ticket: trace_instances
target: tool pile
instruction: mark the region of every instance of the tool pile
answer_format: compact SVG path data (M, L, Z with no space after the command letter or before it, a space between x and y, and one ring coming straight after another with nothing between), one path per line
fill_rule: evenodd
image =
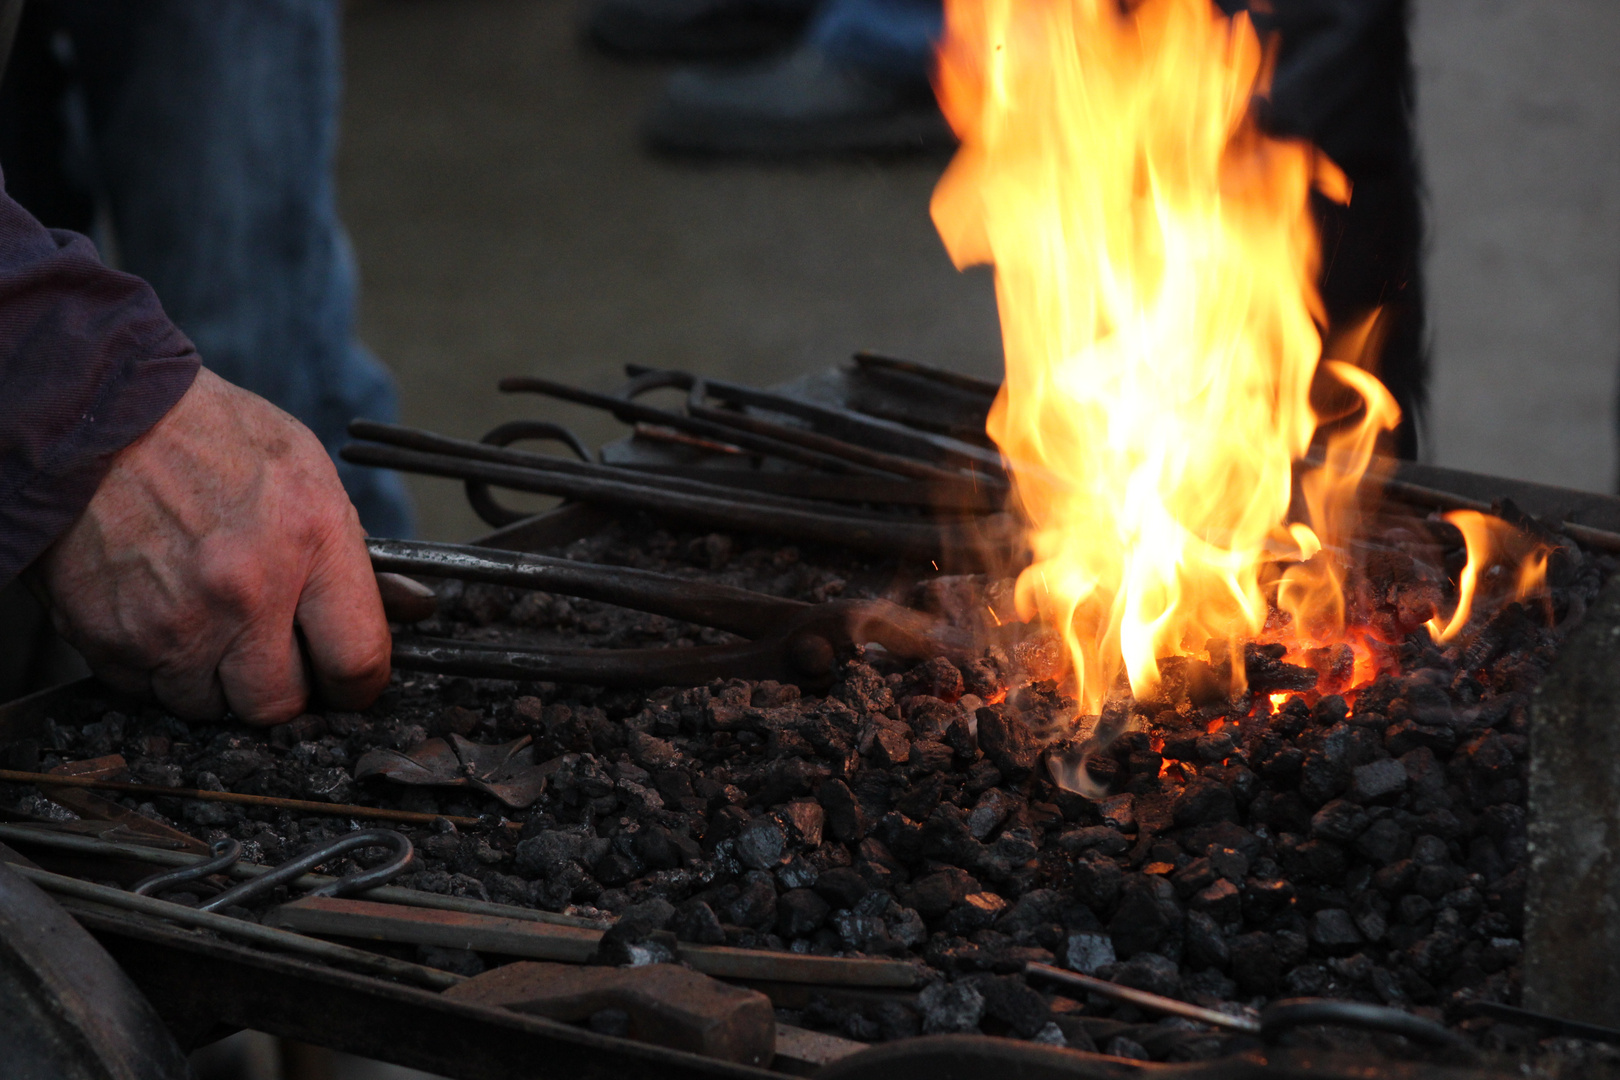
M997 574L939 574L939 527L916 515L941 477L873 476L845 450L700 406L688 414L725 431L626 410L662 458L557 472L613 513L560 512L567 529L510 524L503 536L529 553L374 541L378 569L423 574L436 590L432 614L398 628L395 683L366 713L316 712L269 731L193 725L87 686L0 714L0 807L20 821L0 833L80 909L164 866L216 855L223 875L169 883L168 900L198 912L227 885L386 820L412 841L415 858L384 886L361 880L351 896L301 896L287 886L215 916L373 958L327 953L322 961L478 1002L737 1061L806 1069L872 1043L945 1033L989 1034L1127 1059L1192 1062L1257 1049L1304 1024L1317 1044L1371 1051L1367 1028L1405 1035L1404 1055L1465 1041L1497 1054L1542 1054L1542 1020L1517 1014L1525 879L1525 782L1529 696L1615 563L1561 535L1545 604L1507 604L1445 648L1418 629L1444 596L1461 551L1454 529L1397 507L1385 511L1359 592L1389 645L1376 682L1346 694L1344 656L1300 668L1263 645L1245 653L1249 692L1226 700L1194 660L1175 666L1164 697L1103 718L1118 737L1087 749L1068 740L1074 705L1058 692L1052 643L1035 630L994 626L1008 583ZM492 443L451 455L437 436L399 436L420 458L375 453L376 462L535 490L544 468L501 462ZM959 509L996 480L963 439L962 411L935 410L928 432L890 396L885 423L955 454L957 523L990 515L994 503ZM717 518L770 501L800 514L934 531L933 548L877 529L852 552L766 518ZM707 484L727 472L725 499L630 509L619 486ZM785 445L834 457L850 474L793 474L742 466ZM985 403L980 389L869 357L862 369L915 380ZM360 874L375 864L358 848L319 856L330 879ZM782 413L787 399L708 382L707 395ZM787 508L781 482L847 508ZM1290 1013L1274 1002L1298 996L1339 1001ZM794 407L828 422L841 408L805 400ZM1076 794L1073 769L1102 794Z

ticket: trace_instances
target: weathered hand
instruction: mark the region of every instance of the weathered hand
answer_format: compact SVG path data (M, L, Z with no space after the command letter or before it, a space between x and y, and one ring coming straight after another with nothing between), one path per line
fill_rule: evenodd
M312 433L270 403L203 370L187 393L153 429L118 455L85 512L36 564L61 634L82 653L98 676L121 690L152 696L184 719L216 718L228 709L248 723L269 724L288 720L305 708L313 681L326 702L341 708L364 708L389 679L390 638L359 522L328 457Z

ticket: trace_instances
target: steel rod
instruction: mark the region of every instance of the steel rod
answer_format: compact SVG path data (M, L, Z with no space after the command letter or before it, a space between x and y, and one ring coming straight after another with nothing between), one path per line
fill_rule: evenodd
M982 564L986 544L995 549L1010 543L1009 521L1002 515L987 516L980 527L881 521L741 502L731 492L724 497L679 493L630 479L611 479L547 473L500 464L373 444L350 444L340 452L345 461L464 480L481 480L512 489L552 495L622 510L658 513L707 528L770 533L800 540L842 546L872 553L931 557L947 552L971 564Z
M51 893L129 911L204 930L355 969L405 980L428 988L442 990L466 980L463 976L294 933L125 891L42 870L13 864L11 869Z
M897 372L921 378L992 399L998 394L1001 388L1000 383L921 362L896 358L861 349L854 354L854 361L863 368Z
M1005 477L1001 458L996 451L942 435L844 408L720 380L704 379L705 389L709 395L720 400L797 417L848 442L924 460L967 468L998 479ZM627 364L624 370L635 379L656 375L680 376L695 381L696 377L684 372L667 372L641 365Z
M800 682L816 673L798 670L782 651L750 642L727 645L638 649L560 649L487 644L460 640L433 638L395 637L391 661L399 668L478 678L528 680L619 687L649 687L699 685L718 678L772 679L784 682Z
M1257 1035L1261 1034L1261 1026L1258 1020L1234 1016L1149 992L1139 990L1095 977L1045 964L1030 961L1025 967L1026 974L1041 977L1154 1011L1177 1016L1247 1034Z
M733 444L755 452L834 472L883 475L882 471L854 463L846 459L767 437L742 431L608 394L603 394L536 377L510 377L500 380L499 387L501 391L535 393L607 411L624 423L646 422Z
M431 825L440 818L466 828L480 825L479 819L363 806L354 804L332 803L221 791L176 788L50 773L40 773L15 770L0 770L0 782L30 784L45 788L76 788L111 791L151 797L176 798L287 810L319 815L423 825Z
M450 437L419 429L367 420L355 420L349 426L349 433L355 437L386 445L565 475L646 484L645 478L619 466L600 464ZM725 486L694 478L675 477L659 481L659 487L688 494L735 498L735 491ZM781 493L766 493L754 498L752 502L817 512L828 512L828 508L814 500ZM896 519L894 515L856 508L836 511L842 515L888 521ZM853 480L858 478L836 478L812 473L819 479Z
M126 859L158 866L188 867L209 859L184 852L51 831L34 826L0 823L0 840L86 855ZM357 895L367 899L405 905L598 929L604 929L610 922L435 893L391 885L375 886ZM239 860L221 872L237 878L255 878L273 872L276 868ZM289 883L291 887L308 890L330 884L339 879L327 875L307 873Z
M919 480L935 482L954 482L961 478L960 472L940 468L917 460L872 449L809 430L765 420L745 413L689 403L688 414L726 427L774 438L886 472Z
M607 603L679 619L750 637L763 635L809 607L807 603L747 590L627 567L608 566L551 557L468 546L417 541L371 538L366 541L375 570L442 577L518 587Z
M988 485L976 485L970 478L951 485L924 484L909 480L874 477L842 477L809 472L770 471L691 465L665 465L626 461L615 463L614 467L637 473L688 479L723 487L777 495L798 495L804 498L828 502L912 506L944 512L984 514L1000 509L1001 494L991 492Z

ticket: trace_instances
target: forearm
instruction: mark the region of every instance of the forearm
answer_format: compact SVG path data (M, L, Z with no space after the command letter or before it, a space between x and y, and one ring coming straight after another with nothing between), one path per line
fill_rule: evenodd
M13 578L71 526L89 503L115 455L153 427L186 394L200 365L187 338L169 321L152 291L140 280L105 267L85 238L45 230L10 199L0 194L0 585Z

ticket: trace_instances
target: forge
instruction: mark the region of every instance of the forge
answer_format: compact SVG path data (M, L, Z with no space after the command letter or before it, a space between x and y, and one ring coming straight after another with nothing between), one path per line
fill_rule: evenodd
M483 444L361 424L351 458L469 481L471 500L498 527L475 546L373 542L378 569L412 572L433 588L412 612L396 607L395 683L373 710L311 713L277 729L190 726L90 683L5 707L4 843L46 870L123 884L235 840L237 866L278 865L367 824L390 826L413 841L417 861L362 901L298 900L299 887L223 910L311 940L364 947L399 970L367 970L226 936L207 943L149 915L74 909L185 1039L244 1024L462 1077L543 1048L601 1075L670 1064L612 1000L539 1031L483 992L457 992L454 1016L434 1002L516 959L677 963L764 995L775 1009L777 1069L928 1067L937 1039L995 1039L950 1051L1054 1070L1053 1075L1098 1076L1108 1061L1209 1062L1223 1070L1557 1067L1600 1071L1614 928L1603 905L1610 762L1595 750L1612 706L1613 555L1620 500L1414 465L1392 463L1359 544L1377 671L1359 680L1347 648L1291 657L1283 645L1251 642L1240 693L1218 676L1216 656L1168 658L1154 697L1112 699L1098 719L1061 682L1062 647L1039 623L996 616L1011 601L1016 566L982 542L952 565L952 532L989 520L995 537L995 474L944 490L954 510L941 520L926 479L813 469L687 424L703 408L691 389L740 406L705 420L822 453L934 454L984 462L973 437L991 390L926 366L868 356L774 391L634 371L624 394L601 400L634 428L588 466L512 438L569 440L555 430L510 425ZM1429 629L1437 611L1450 612L1467 540L1440 513L1497 502L1496 510L1557 552L1540 593L1516 600L1511 590L1481 600L1465 630L1438 644ZM1443 1031L1483 1057L1355 1020L1308 1015L1280 1030L1278 1002L1302 998L1390 1010ZM568 484L569 503L536 517L505 510L491 487L544 492ZM855 532L853 546L796 535L771 514L789 511ZM230 877L171 885L167 896L203 905ZM670 411L646 403L671 385L699 406ZM335 852L320 869L337 878L371 864Z
M86 681L0 709L0 889L43 888L124 967L137 1025L174 1051L243 1025L464 1078L525 1074L630 1077L1120 1076L1313 1077L1612 1075L1620 1052L1620 925L1615 910L1620 500L1400 462L1382 453L1402 417L1376 372L1383 313L1327 314L1313 204L1355 198L1332 160L1259 124L1271 60L1251 26L1200 0L949 0L937 89L962 147L934 194L933 217L955 262L994 266L1006 366L999 385L880 354L770 389L632 365L619 392L598 393L530 374L500 387L603 410L632 430L596 452L559 425L518 418L475 441L361 419L345 460L457 481L492 532L468 545L368 540L393 629L394 682L365 712L314 711L270 730L191 724ZM543 515L512 510L501 490L563 499ZM11 949L0 975L52 965L38 950Z

